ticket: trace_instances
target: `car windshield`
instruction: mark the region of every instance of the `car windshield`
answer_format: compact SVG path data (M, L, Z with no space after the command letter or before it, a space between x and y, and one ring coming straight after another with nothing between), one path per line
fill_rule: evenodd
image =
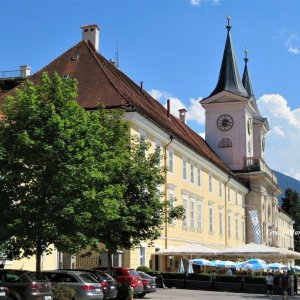
M129 269L128 271L130 275L135 276L139 276L139 275L136 270L132 269Z
M153 277L146 273L141 272L141 273L138 274L143 278L150 279L154 278Z
M113 278L108 274L104 272L98 272L98 273L103 279L108 280L112 280Z
M81 273L79 276L83 279L84 282L89 283L98 283L98 282L94 277L89 274L85 273Z
M27 275L29 276L32 281L37 282L43 282L47 281L47 279L45 275L41 273L37 272L28 272Z

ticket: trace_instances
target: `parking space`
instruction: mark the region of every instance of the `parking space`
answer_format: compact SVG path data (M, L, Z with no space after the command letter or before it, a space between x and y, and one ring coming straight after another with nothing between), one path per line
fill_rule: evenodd
M201 299L218 300L222 297L222 300L226 299L241 300L268 299L283 299L283 296L274 296L271 298L264 295L258 294L232 293L226 292L204 291L195 290L177 289L162 289L158 288L156 293L147 294L143 299L164 300L172 299L173 300L190 300L197 299L197 300ZM289 296L289 299L297 299L300 297L297 295L293 296Z

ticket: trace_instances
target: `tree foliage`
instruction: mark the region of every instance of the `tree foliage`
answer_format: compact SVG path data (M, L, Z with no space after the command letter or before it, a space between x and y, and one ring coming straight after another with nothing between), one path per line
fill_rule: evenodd
M3 108L5 116L0 122L0 242L7 242L6 248L9 258L28 257L41 251L41 240L47 246L54 244L60 251L74 253L88 244L95 238L87 235L88 227L96 220L99 227L104 226L105 220L114 219L119 205L118 201L123 192L123 183L113 183L110 175L119 170L128 156L122 152L129 142L128 125L122 119L122 113L116 110L108 111L102 108L92 113L87 112L77 104L77 82L71 79L63 80L56 74L50 76L42 74L39 86L27 81L22 88L17 90L15 97L9 97ZM95 216L95 209L99 215Z
M155 240L160 236L165 220L170 221L183 216L182 206L171 207L167 201L162 201L158 186L164 183L163 174L166 170L159 166L159 151L150 151L150 144L144 140L130 139L129 124L123 119L123 110L109 110L99 107L95 112L87 112L77 104L77 81L70 79L63 79L56 74L50 75L42 73L38 86L27 80L13 97L8 97L7 102L3 107L4 117L0 122L0 244L5 243L6 252L9 258L29 257L36 254L37 258L37 271L40 267L40 257L44 247L50 253L52 243L59 251L74 254L89 245L95 248L101 241L110 254L121 248L130 249L139 245L142 240Z
M295 222L294 225L294 230L298 232L300 232L300 203L299 194L294 190L290 188L287 188L285 192L285 196L282 200L282 208L286 213L290 215ZM300 235L296 234L294 237L295 247L295 251L296 251L300 252Z

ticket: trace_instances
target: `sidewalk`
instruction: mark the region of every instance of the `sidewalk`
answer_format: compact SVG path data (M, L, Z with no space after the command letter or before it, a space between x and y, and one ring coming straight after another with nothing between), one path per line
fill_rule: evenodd
M201 299L218 300L231 299L236 300L273 299L278 300L284 297L280 295L276 295L272 297L268 297L265 295L259 294L237 293L223 292L209 291L197 290L175 289L164 289L158 288L156 293L147 294L144 298L150 300L150 299L157 300L170 300L168 299L177 300L197 300ZM299 295L289 296L288 299L300 299Z

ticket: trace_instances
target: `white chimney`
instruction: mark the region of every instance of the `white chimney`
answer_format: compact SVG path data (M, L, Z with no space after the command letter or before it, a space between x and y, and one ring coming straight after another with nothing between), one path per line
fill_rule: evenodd
M20 66L20 77L26 78L26 77L30 76L30 72L31 68L27 65L22 65L24 66Z
M179 119L184 123L186 123L186 116L187 110L184 108L180 109L179 110Z
M81 26L82 30L82 39L87 42L88 41L90 41L93 45L96 50L99 51L99 35L100 27L99 29L98 25L95 24L93 25L85 25Z

